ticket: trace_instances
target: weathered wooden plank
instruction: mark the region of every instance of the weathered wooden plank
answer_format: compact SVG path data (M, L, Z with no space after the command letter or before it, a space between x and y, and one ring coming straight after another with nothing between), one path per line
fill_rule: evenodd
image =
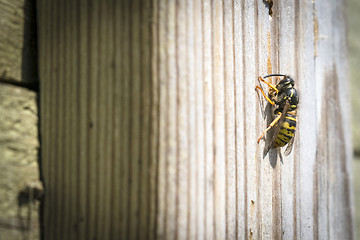
M234 56L234 18L233 1L224 1L223 6L224 9L223 14L223 24L224 32L223 36L224 52L224 97L225 125L225 167L226 174L225 185L226 193L225 197L226 216L226 220L225 224L226 228L226 239L235 239L236 235L236 150L236 138L235 115L235 80L234 73L235 69Z
M159 78L160 74L160 70L159 66L155 64L151 64L150 78L152 89L151 87L150 101L152 105L150 107L151 111L150 116L150 139L149 137L150 145L150 173L149 175L150 191L149 216L149 234L148 232L149 239L156 239L159 233L158 218L159 214L158 210L159 202L159 176L159 156L160 124L159 114L160 94L160 88L161 84ZM157 62L159 58L159 49L160 39L159 30L157 27L160 21L156 21L159 16L159 8L158 1L152 1L150 7L152 10L152 14L150 14L149 19L153 19L150 25L151 33L150 37L151 39L150 62Z
M320 2L314 4L315 16L318 24L317 35L316 77L317 79L317 94L323 99L317 103L318 117L317 124L319 128L318 141L320 151L317 155L317 167L318 171L316 172L318 191L317 206L317 216L319 224L318 233L319 237L336 238L342 237L349 238L353 237L353 222L342 226L347 231L343 233L339 228L340 221L351 218L352 207L351 198L351 193L349 193L349 177L344 177L351 167L351 150L349 149L351 146L349 139L344 139L345 134L351 132L348 128L349 124L349 117L346 96L343 91L348 90L348 83L343 81L348 77L345 65L346 53L340 50L346 48L346 35L344 27L344 23L339 23L336 21L343 21L345 14L343 7L336 4L332 7L326 9L330 3ZM339 210L334 207L337 201L345 202L344 209ZM326 219L326 224L320 226L320 219Z
M187 145L189 152L187 156L188 178L188 191L187 193L188 203L187 215L185 220L188 230L187 239L196 239L199 228L197 225L198 218L202 216L203 209L198 206L197 192L203 188L197 188L197 180L199 161L204 160L201 158L196 158L200 155L198 154L197 141L198 136L197 127L197 113L196 109L198 104L197 97L202 88L197 87L196 75L197 69L195 64L196 62L196 41L199 37L195 30L199 21L200 24L202 19L198 19L199 15L195 15L197 6L196 1L188 0L186 6L185 14L186 22L186 26L185 30L187 34L185 49L186 53L185 64L187 70L186 81L187 114L187 129L188 134Z
M153 232L150 227L150 211L151 203L150 199L151 193L150 189L151 169L151 140L150 142L152 128L151 123L152 91L151 58L151 52L149 51L151 44L151 37L150 24L149 20L151 17L149 9L151 8L151 2L149 1L143 3L140 2L140 8L141 12L140 19L141 20L140 39L142 40L140 45L141 49L141 67L142 69L140 79L141 87L142 107L143 111L140 112L140 117L141 125L140 129L145 129L140 132L140 139L145 139L140 150L141 158L141 166L139 178L140 182L140 189L141 199L147 199L144 201L140 201L140 211L139 222L140 228L144 230L139 232L138 239L150 239L150 236Z
M77 201L77 209L78 213L75 226L76 226L76 237L82 239L86 238L87 230L87 220L89 215L88 210L88 204L87 193L89 184L88 179L88 172L87 170L88 166L89 152L87 148L82 146L87 146L89 134L90 123L88 119L88 113L89 103L88 101L90 92L88 90L90 85L88 81L89 72L88 68L89 50L88 28L89 24L87 21L88 17L88 5L86 1L78 1L76 7L76 25L76 29L75 31L79 33L77 42L73 44L77 47L75 51L79 65L78 68L78 73L76 76L78 85L76 90L77 94L77 102L78 115L77 120L79 125L76 134L78 136L77 143L78 150L77 158L78 156L77 164L78 168L77 179L78 188Z
M257 211L260 226L257 230L262 237L266 239L270 239L273 238L273 209L267 206L273 199L272 184L272 169L270 159L266 159L265 161L261 160L257 160L257 179L259 185L257 192L258 199L255 203L256 213ZM256 57L258 66L257 75L265 75L274 72L272 68L273 57L272 56L272 49L276 48L272 36L276 35L272 28L275 22L268 14L269 10L265 4L258 4L257 8L259 13L265 13L263 14L259 14L257 26L258 32L256 41L258 42L258 52ZM264 111L265 104L260 95L256 94L257 108L256 107L257 117L257 125L261 126L256 130L257 138L267 126L269 123L268 115L271 114L269 110ZM261 158L262 154L261 147L257 151L257 159ZM255 84L260 84L255 78L254 80ZM259 143L264 147L263 143Z
M246 232L247 226L247 218L246 197L246 178L245 163L244 150L245 142L243 108L244 104L243 87L244 82L235 81L235 105L236 149L236 198L236 216L237 220L236 225L236 237L239 239L247 238ZM242 1L234 1L234 60L235 68L234 75L235 79L239 79L244 78L242 74L244 70L243 51L244 35L241 34L244 26L243 21L241 21L244 14L244 9Z
M187 235L189 230L188 220L189 208L189 195L188 190L190 189L189 174L190 167L189 164L189 155L191 151L189 144L189 127L188 120L190 119L188 107L190 106L187 94L187 89L189 85L188 81L189 77L189 71L187 67L187 41L188 38L186 10L190 8L186 1L178 1L176 4L176 14L175 12L176 20L176 37L176 72L177 84L176 88L177 94L176 98L177 104L176 124L177 124L176 134L177 156L177 162L175 167L177 170L177 207L176 205L177 218L176 229L183 229L183 231L176 231L176 239L187 239Z
M113 107L112 111L114 115L113 120L112 132L113 132L111 141L112 149L112 166L111 201L111 206L112 212L110 220L111 227L110 229L111 239L121 236L121 222L122 218L121 214L122 206L122 183L119 184L119 179L122 179L122 162L119 160L122 154L121 137L122 128L124 119L122 117L124 92L122 83L118 77L122 75L124 71L121 60L124 56L124 46L123 48L124 41L120 32L115 30L122 27L123 21L122 12L123 14L123 7L121 2L116 1L113 10L114 18L112 28L114 40L113 44L114 48L113 71L112 69L113 74L112 79L114 88L119 90L113 93Z
M206 215L207 209L205 209L205 204L206 199L205 190L205 182L206 174L204 170L206 165L205 162L206 151L205 140L205 111L204 113L205 100L204 93L205 85L204 81L196 81L196 79L203 79L204 75L204 64L202 60L204 55L204 40L203 35L204 31L204 27L202 9L203 8L202 1L194 1L194 41L195 41L193 54L194 60L194 78L189 78L190 82L195 81L194 92L194 96L196 96L195 103L195 129L196 137L194 140L194 145L196 153L195 171L196 179L195 193L191 193L197 201L195 206L189 205L193 207L190 214L195 212L196 222L193 228L196 234L193 238L191 232L189 237L196 239L205 239L206 229L205 222L206 224ZM189 87L190 91L191 87Z
M256 162L260 160L260 156L256 154L257 150L256 140L258 136L256 129L258 128L258 124L256 120L256 113L258 102L254 100L256 96L254 89L255 87L255 80L259 74L258 71L258 59L256 59L255 52L257 48L257 43L256 39L257 33L257 12L253 1L241 1L242 7L242 26L241 33L243 40L242 44L243 64L242 76L238 80L243 79L243 85L241 90L243 99L242 105L239 105L239 111L243 117L242 122L244 130L244 141L241 145L244 147L243 152L245 179L245 187L244 191L245 199L245 216L247 223L244 230L246 238L252 238L256 239L260 238L258 220L258 213L255 208L255 204L258 202L257 185L257 175Z
M279 52L279 59L278 72L291 75L295 80L295 87L298 88L297 70L300 67L295 65L298 64L296 52L299 51L303 51L296 44L299 37L297 33L298 21L300 16L296 15L298 8L299 1L284 2L278 2L278 6L279 12L284 13L279 19L279 38L278 42ZM295 168L297 163L294 158L295 150L293 150L293 153L284 159L284 163L281 167L281 210L281 228L283 239L297 239L297 234L298 210L296 207L298 183L296 177L295 177L297 173Z
M314 20L317 25L317 28L315 34L315 46L316 52L314 52L314 58L316 55L316 94L320 99L324 99L326 95L324 80L325 73L331 66L333 55L332 51L330 51L332 42L327 39L332 35L331 18L332 17L330 3L324 3L317 3L313 5ZM319 219L323 219L324 223L320 224L317 220L317 225L314 234L320 238L330 238L329 231L330 233L330 228L328 216L329 206L329 191L327 178L329 177L328 172L328 160L329 156L327 151L322 147L317 153L317 162L315 167L316 175L314 182L316 192L315 203L315 216ZM324 101L317 101L317 109L318 141L320 146L327 142L327 131L328 125L321 115L326 109L323 110L324 105Z
M203 67L204 101L203 112L204 110L204 127L205 133L204 137L205 161L205 167L204 172L205 176L204 183L204 202L205 220L204 239L212 239L215 231L214 226L214 201L213 182L214 162L213 164L214 154L213 145L214 139L213 126L214 122L213 115L213 94L212 73L211 64L212 66L211 52L212 43L211 38L211 18L211 1L204 1L202 7L201 14L202 12L203 36L203 50L202 57Z
M0 83L0 166L3 171L0 177L0 212L1 210L0 225L1 239L17 239L21 238L34 239L39 239L41 235L40 224L40 219L38 214L40 205L35 194L31 195L30 187L39 182L39 172L37 158L39 145L37 127L38 122L36 93L27 89Z
M350 159L346 123L346 110L340 110L340 106L346 106L346 95L339 92L339 73L344 74L346 61L335 60L345 48L342 41L344 19L340 15L336 26L327 18L328 10L315 11L325 1L275 1L269 17L269 6L263 2L241 1L93 1L87 2L54 2L45 10L45 3L39 4L40 20L49 22L40 25L40 41L43 45L40 67L43 81L43 110L49 112L42 129L47 139L43 155L44 160L45 182L49 190L45 210L48 225L45 236L54 239L160 239L232 239L236 238L297 239L338 238L342 233L348 238L352 237L352 224L348 172ZM294 77L300 96L297 133L292 154L286 157L279 151L273 150L263 159L263 150L267 140L256 145L257 138L271 121L272 109L254 89L259 83L256 77L271 73L283 73ZM319 30L337 35L324 41L318 38ZM337 5L329 4L331 14ZM333 128L332 121L341 127ZM332 54L325 52L331 47Z

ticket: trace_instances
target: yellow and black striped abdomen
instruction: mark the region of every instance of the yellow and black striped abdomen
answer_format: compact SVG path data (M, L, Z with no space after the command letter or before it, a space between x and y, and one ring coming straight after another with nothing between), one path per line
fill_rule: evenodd
M274 140L273 148L282 147L286 145L294 136L296 128L296 118L295 111L290 111L292 112L287 112L284 120L282 123L279 131L275 141Z

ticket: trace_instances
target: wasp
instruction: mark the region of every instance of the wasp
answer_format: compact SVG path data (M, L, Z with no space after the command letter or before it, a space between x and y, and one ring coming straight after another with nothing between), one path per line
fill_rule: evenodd
M288 145L285 151L285 155L289 155L291 153L293 144L296 127L296 118L297 110L299 99L297 91L294 87L295 83L293 79L287 75L279 74L271 74L263 77L260 76L258 79L269 86L268 97L260 86L256 86L256 89L259 90L268 102L276 107L274 111L275 118L262 134L259 138L257 142L259 143L267 131L268 131L275 126L275 130L268 145L266 147L264 153L264 157L271 148L275 148L282 147L288 144ZM269 82L265 81L265 79L270 77L274 77L278 77L278 84L274 85ZM283 77L281 79L279 77Z

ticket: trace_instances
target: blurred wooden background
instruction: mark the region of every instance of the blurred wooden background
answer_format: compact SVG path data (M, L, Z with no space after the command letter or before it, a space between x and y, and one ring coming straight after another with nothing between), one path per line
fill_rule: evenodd
M44 239L247 239L352 239L354 230L352 209L351 172L351 149L346 40L345 8L344 1L274 1L270 17L268 1L140 1L84 1L52 1L38 0L40 93L41 105L42 168L46 190L44 214ZM262 159L263 140L259 146L255 141L267 124L266 116L272 113L264 110L254 89L258 75L281 73L290 75L295 79L300 98L295 146L291 155L286 157L275 150Z
M354 155L353 168L354 177L353 178L355 194L354 201L355 199L355 212L356 234L356 239L360 239L360 174L358 174L360 171L360 101L358 96L360 95L360 81L358 80L359 76L360 57L360 46L359 42L360 36L360 29L358 24L360 20L360 16L358 13L360 10L360 2L356 0L349 0L347 5L348 11L347 10L348 30L348 40L349 44L348 48L349 56L349 62L351 93L351 100L352 132L352 138Z

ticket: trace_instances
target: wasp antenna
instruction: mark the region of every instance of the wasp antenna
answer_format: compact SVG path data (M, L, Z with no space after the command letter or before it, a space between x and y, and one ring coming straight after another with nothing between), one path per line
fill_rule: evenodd
M271 74L267 75L263 77L264 79L269 77L276 76L281 76L285 77L288 75L280 74Z

